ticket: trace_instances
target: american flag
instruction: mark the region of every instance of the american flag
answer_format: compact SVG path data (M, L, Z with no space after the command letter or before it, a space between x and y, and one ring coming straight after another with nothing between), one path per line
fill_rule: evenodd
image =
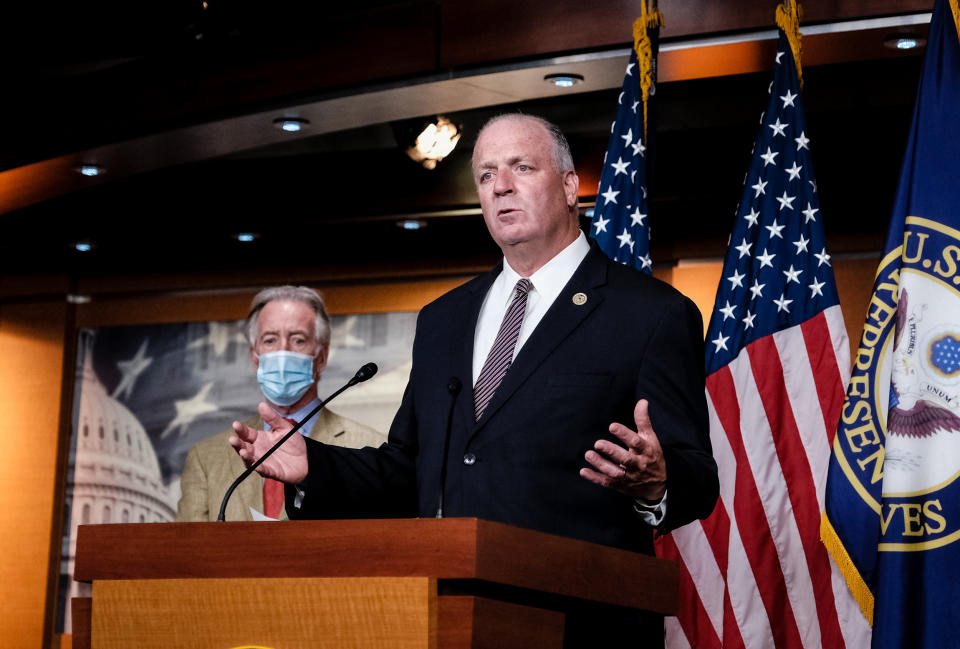
M818 538L829 452L849 376L849 349L829 255L826 247L797 72L789 40L781 29L767 111L762 116L707 335L707 392L713 449L719 467L721 499L711 516L658 539L658 554L678 561L682 568L680 616L667 619L667 647L859 648L869 644L868 627Z
M649 254L650 229L648 215L647 182L649 159L644 124L644 103L640 80L641 74L636 48L634 48L626 69L622 90L619 96L616 120L611 127L611 135L605 156L590 230L590 234L610 258L648 273L652 273L652 264ZM653 27L646 30L652 46L651 68L653 85L650 94L655 86L657 42L659 27ZM653 127L647 123L651 133Z

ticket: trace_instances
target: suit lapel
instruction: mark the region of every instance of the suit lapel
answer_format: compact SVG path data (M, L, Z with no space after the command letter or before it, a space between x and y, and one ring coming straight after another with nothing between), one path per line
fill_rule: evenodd
M475 334L481 307L492 284L502 270L502 259L498 264L471 286L464 305L458 315L462 318L450 331L462 332L462 341L454 359L455 374L462 382L461 392L457 399L456 417L463 431L472 431L475 425L473 386L473 362Z
M512 395L570 333L576 329L603 300L601 288L606 282L607 258L592 244L590 251L522 347L480 419L476 424L475 433L486 424ZM586 297L586 301L573 299L580 292Z
M251 520L252 516L250 512L251 507L262 513L263 507L262 493L263 489L263 479L259 474L253 473L240 483L232 496L231 501L238 501L246 520ZM258 415L243 423L258 430L263 429L263 420ZM231 479L235 478L245 468L241 460L239 464L240 468L238 473L232 466L231 471L235 473Z

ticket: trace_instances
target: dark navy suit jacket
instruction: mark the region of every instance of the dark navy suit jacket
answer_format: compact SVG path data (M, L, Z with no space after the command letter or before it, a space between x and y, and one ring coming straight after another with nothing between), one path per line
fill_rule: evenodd
M386 444L377 449L349 450L308 441L309 472L301 509L287 508L293 518L433 516L437 509L444 442L451 406L453 410L443 513L449 517L476 517L651 554L653 532L642 520L627 497L584 480L577 472L585 465L584 454L598 438L609 437L608 424L616 421L635 429L633 411L638 398L648 398L650 418L664 450L668 481L668 508L662 531L710 514L718 495L717 468L711 453L704 388L702 321L696 306L669 285L613 262L594 246L519 352L480 421L473 420L472 369L474 331L483 300L500 267L452 291L425 307L418 317L411 376ZM465 386L454 401L447 387L452 376Z

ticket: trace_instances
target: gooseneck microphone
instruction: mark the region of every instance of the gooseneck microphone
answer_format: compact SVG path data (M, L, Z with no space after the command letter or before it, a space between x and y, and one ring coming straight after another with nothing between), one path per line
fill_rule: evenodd
M451 377L447 384L447 389L451 396L451 401L448 416L444 442L441 459L441 468L439 489L438 506L436 514L436 518L443 518L443 512L445 484L447 469L447 458L450 443L454 411L457 397L462 388L462 383L460 379L456 377Z
M318 405L311 411L253 464L246 469L229 487L223 498L217 519L218 523L225 520L225 510L229 499L236 487L281 446L308 421L337 396L347 389L374 376L378 370L377 364L371 362L362 366L348 382Z

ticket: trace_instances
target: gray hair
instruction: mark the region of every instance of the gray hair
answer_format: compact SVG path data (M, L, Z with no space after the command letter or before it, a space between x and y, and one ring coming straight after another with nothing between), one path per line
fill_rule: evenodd
M315 337L322 347L328 347L330 342L330 320L322 298L314 289L303 286L286 285L267 288L262 290L253 298L248 316L246 320L246 333L251 346L255 346L257 335L259 314L266 305L273 301L292 301L305 303L316 313L315 324Z
M562 173L574 169L574 165L571 151L568 141L558 126L541 117L520 112L512 112L494 116L485 123L478 134L477 141L487 128L501 121L508 120L514 120L531 121L543 127L550 135L554 145L553 157L555 166L558 173Z

